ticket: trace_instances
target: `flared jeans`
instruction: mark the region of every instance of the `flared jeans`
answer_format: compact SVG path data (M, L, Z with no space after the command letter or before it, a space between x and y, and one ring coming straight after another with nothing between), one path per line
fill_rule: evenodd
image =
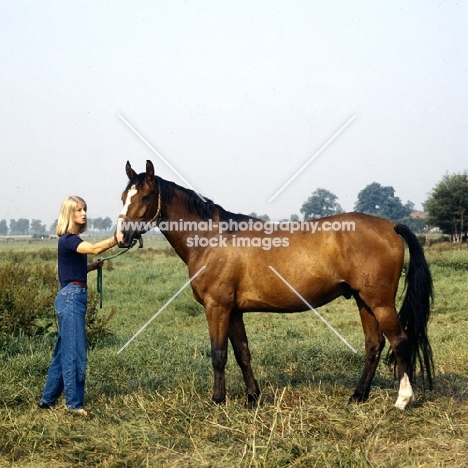
M61 393L64 392L66 405L71 410L83 408L84 400L85 377L87 362L86 326L85 319L87 304L87 289L79 285L70 283L59 291L55 300L55 307L58 323L58 336L54 351L53 358L49 368L48 375L41 401L50 406L54 406Z

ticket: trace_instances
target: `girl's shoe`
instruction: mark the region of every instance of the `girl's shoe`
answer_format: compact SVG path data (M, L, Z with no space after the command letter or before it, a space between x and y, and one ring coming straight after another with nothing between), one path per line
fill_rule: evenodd
M89 416L88 415L87 411L82 408L78 409L75 409L69 408L69 411L73 414L79 415L85 417Z
M38 404L38 406L40 409L51 410L55 409L55 407L54 405L50 405L41 401Z

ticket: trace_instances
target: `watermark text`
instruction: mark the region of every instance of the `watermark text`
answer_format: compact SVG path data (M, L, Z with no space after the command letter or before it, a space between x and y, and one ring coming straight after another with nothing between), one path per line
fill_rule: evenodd
M321 232L347 232L356 231L355 221L335 220L310 220L273 222L254 219L247 219L243 220L231 219L224 221L215 222L211 219L204 221L189 221L180 219L176 221L145 222L127 221L119 221L118 229L122 231L145 232L157 228L163 233L177 232L194 234L188 236L185 240L187 247L200 247L204 248L227 247L260 248L264 250L269 250L273 248L283 248L290 246L290 238L284 234L293 235L297 233L315 234Z
M207 221L188 221L181 219L176 221L145 222L129 221L119 221L119 228L123 231L147 231L157 228L162 232L210 232L219 234L241 232L262 232L267 235L279 232L285 232L291 234L298 232L308 232L312 234L322 231L347 232L355 231L355 221L322 220L281 221L277 222L263 221L255 219L242 220L242 221L230 219L227 221L214 222L211 218Z

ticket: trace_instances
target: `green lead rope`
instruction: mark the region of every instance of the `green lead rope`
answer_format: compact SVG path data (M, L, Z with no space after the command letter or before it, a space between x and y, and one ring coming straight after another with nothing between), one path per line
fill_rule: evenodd
M102 308L103 299L102 278L102 267L98 267L97 272L97 291L99 295L99 307ZM128 247L113 255L106 257L97 259L99 260L97 261L103 261L115 258L125 253L129 250L135 245L136 241L135 241ZM142 242L140 242L140 249L142 246Z

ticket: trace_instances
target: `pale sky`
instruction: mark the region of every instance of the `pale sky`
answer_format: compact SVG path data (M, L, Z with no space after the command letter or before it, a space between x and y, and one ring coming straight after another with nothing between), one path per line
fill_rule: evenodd
M115 220L121 208L120 195L126 184L125 164L128 159L137 172L144 172L146 158L152 160L159 176L187 186L118 116L125 118L194 189L232 212L267 214L274 220L290 217L318 187L332 191L345 210L352 211L359 191L372 182L393 186L404 204L410 199L420 210L431 189L445 175L468 170L468 1L283 1L267 0L45 1L0 0L0 122L1 192L0 219L40 219L48 226L56 219L64 197L77 194L87 200L90 217L110 217ZM353 117L348 126L271 202L271 197Z

